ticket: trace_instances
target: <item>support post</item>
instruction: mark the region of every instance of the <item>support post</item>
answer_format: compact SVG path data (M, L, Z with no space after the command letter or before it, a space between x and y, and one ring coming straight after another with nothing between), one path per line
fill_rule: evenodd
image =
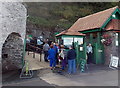
M28 51L28 56L29 54L29 49Z
M90 42L93 46L93 35L94 34L90 33Z
M100 47L100 33L98 31L97 36L97 42L99 45Z
M33 52L33 58L35 58L35 52Z
M41 61L41 57L42 55L40 51L40 53L40 63Z
M24 62L26 51L25 52L26 46L26 37L24 40L23 53L22 61L22 65L23 67L25 63Z
M35 47L33 53L33 58L35 58Z

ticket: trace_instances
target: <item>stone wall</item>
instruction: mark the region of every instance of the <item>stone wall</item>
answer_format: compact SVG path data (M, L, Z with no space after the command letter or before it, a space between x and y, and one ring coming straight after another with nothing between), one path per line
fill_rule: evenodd
M9 35L7 39L6 38L4 45L3 43L2 52L2 69L3 73L5 71L11 70L14 70L22 68L22 62L23 48L23 43L21 42L23 42L20 36L16 33L13 33Z
M0 60L2 60L1 56L2 54L1 55L2 51L2 47L5 42L6 38L7 40L8 35L9 35L14 32L14 33L18 33L21 37L20 37L22 41L20 42L23 44L24 44L23 41L25 37L26 31L26 17L27 11L23 4L18 2L0 2L0 25L1 23L0 28Z
M120 57L117 55L119 55L118 50L119 49L117 45L116 47L116 43L115 45L116 41L115 33L117 32L113 32L112 31L104 33L105 34L106 34L110 35L112 40L112 44L109 46L104 45L104 49L105 63L107 65L109 65L111 57L111 54L114 56Z

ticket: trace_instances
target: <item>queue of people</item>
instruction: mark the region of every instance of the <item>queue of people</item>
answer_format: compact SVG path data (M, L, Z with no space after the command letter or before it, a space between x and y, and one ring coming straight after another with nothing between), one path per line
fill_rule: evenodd
M61 70L65 70L65 69L67 66L68 64L68 74L71 74L74 73L72 74L76 73L76 59L75 61L76 57L76 53L73 47L74 46L69 46L69 50L67 52L64 48L64 45L59 46L58 43L55 43L51 42L50 46L47 42L47 40L43 46L44 54L44 58L45 62L48 62L49 60L50 65L50 69L53 70L56 66L57 65L59 64L61 66ZM93 53L92 48L91 44L90 43L87 47L87 55L88 59L87 60L87 64L91 63L92 55L92 51Z

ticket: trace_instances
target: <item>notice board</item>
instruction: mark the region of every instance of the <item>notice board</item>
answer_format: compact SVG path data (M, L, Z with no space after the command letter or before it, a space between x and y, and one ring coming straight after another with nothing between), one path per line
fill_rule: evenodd
M111 59L110 62L109 67L114 69L117 68L118 68L119 57L118 57L111 55Z

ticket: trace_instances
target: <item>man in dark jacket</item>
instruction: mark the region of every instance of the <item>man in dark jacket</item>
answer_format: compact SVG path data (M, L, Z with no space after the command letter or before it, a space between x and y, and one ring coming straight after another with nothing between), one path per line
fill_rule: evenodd
M76 71L76 62L75 61L76 57L76 53L72 46L70 46L69 49L70 49L67 53L68 65L68 72L69 74L77 72Z

